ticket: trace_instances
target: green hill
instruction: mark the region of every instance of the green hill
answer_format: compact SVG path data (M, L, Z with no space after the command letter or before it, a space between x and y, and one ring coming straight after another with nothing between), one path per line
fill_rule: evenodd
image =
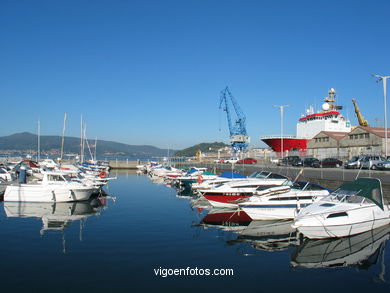
M211 152L217 152L218 149L223 148L228 146L227 144L220 142L215 142L211 143L201 143L182 150L176 152L174 155L180 157L190 157L195 156L196 151L201 150L203 154L204 153Z
M168 151L167 150L148 145L130 145L116 142L101 140L97 140L97 156L115 156L138 157L167 156ZM6 136L0 137L0 150L28 151L30 150L37 151L37 135L28 132L24 132ZM42 152L57 150L59 151L61 146L61 136L40 136L40 148ZM78 154L80 151L80 138L74 137L65 137L64 144L64 153L74 153ZM92 152L94 153L95 140L88 140ZM85 154L89 153L86 145L85 150Z

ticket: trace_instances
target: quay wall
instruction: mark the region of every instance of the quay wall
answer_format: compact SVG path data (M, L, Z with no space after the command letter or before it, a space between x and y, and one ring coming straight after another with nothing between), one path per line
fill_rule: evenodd
M232 171L244 174L245 175L249 175L254 172L263 170L272 172L287 176L287 177L295 179L299 173L298 180L306 180L320 183L331 189L338 187L343 182L352 181L359 177L359 178L363 177L376 178L380 179L382 183L390 186L390 171L366 170L361 170L338 168L311 168L307 167L303 168L284 166L278 166L274 164L257 164L249 165L202 163L191 163L191 166L207 167L209 171L219 174L226 171ZM176 163L177 168L184 164L182 163ZM187 163L184 165L188 165L188 161Z

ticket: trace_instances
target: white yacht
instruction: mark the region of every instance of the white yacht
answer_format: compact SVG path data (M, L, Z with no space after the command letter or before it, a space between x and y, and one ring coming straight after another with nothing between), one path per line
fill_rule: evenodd
M14 179L10 172L5 168L1 167L0 168L0 178L4 180L5 181L12 181Z
M242 180L236 180L218 185L216 185L213 189L199 190L199 191L203 197L209 200L210 204L216 207L237 208L239 202L241 202L255 194L255 192L273 187L282 185L287 186L293 184L288 178L274 173L272 177L262 178L257 179L255 178L249 178Z
M297 229L308 238L326 238L350 236L372 230L379 227L390 224L390 213L388 204L384 201L381 184L380 180L375 178L360 178L354 181L342 184L338 189L329 196L301 210L296 217L293 227Z
M21 183L11 184L7 186L4 195L4 201L15 201L38 202L64 202L88 200L93 192L97 190L97 187L89 186L79 182L75 182L64 176L63 172L57 172L51 171L49 172L42 172L43 176L42 180L37 180L26 183Z
M294 219L297 212L302 208L329 195L329 190L317 184L305 181L294 182L293 186L277 186L264 190L255 192L253 196L249 198L244 202L238 204L241 210L245 211L253 220L266 220L289 219Z

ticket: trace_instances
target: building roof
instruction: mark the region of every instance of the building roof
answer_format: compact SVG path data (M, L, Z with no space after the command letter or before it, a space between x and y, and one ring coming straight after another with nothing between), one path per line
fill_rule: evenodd
M319 135L321 134L325 134L325 135L330 137L338 141L339 140L345 136L349 134L346 132L337 132L325 131L321 131L321 132L317 134L314 138L315 138Z
M384 138L385 136L385 129L383 128L374 127L362 126L357 126L356 128L351 131L352 132L356 129L360 128L379 137ZM387 137L390 138L390 130L388 127L387 132Z

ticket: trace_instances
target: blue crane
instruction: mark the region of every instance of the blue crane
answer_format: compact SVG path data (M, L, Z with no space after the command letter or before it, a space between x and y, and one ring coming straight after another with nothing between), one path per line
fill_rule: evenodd
M220 101L219 108L226 112L228 123L230 135L230 140L233 153L245 152L248 146L249 138L247 134L246 127L246 118L243 112L235 99L231 93L228 87L221 91L220 96ZM236 118L235 119L231 117L231 111L229 107L229 98L234 109ZM222 109L223 103L224 105Z

